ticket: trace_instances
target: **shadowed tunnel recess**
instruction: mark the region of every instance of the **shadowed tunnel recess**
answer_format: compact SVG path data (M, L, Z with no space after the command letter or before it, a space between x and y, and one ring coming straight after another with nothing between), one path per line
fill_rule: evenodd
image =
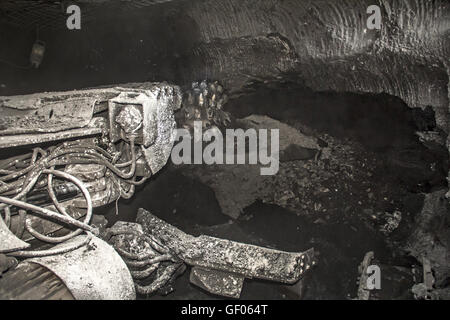
M446 188L447 151L442 145L428 148L418 141L415 131L434 127L435 123L432 110L414 111L398 98L386 95L368 95L319 93L287 83L254 86L252 92L231 100L227 106L232 115L239 118L252 114L265 114L320 139L322 146L332 148L332 158L285 161L280 164L280 172L270 181L267 192L258 193L235 221L224 215L213 190L203 182L216 172L205 167L169 165L129 201L119 203L119 215L115 215L114 205L99 209L112 225L117 219L135 221L137 209L143 207L155 213L161 218L187 232L197 235L203 234L290 251L294 251L313 246L319 253L319 265L305 279L304 286L294 288L261 281L250 281L245 284L241 298L282 299L296 298L313 299L341 299L354 298L357 288L358 266L365 253L372 250L383 269L383 290L375 297L384 299L413 298L410 289L414 283L410 269L421 264L409 255L404 246L412 230L415 217L421 210L424 202L424 194ZM187 272L175 285L175 291L165 298L180 299L190 298L209 299L213 297L190 286ZM393 232L382 232L393 212L402 212L402 219ZM225 179L218 184L227 184L243 193L251 192L242 187L243 180L239 176L232 180ZM293 194L287 201L282 200L286 193ZM238 201L229 195L225 202Z
M278 177L269 183L277 188L248 202L237 220L232 221L225 215L213 189L197 177L208 173L170 164L140 190L133 199L119 202L119 215L115 215L114 205L98 209L97 214L105 214L110 224L117 220L134 221L137 209L143 207L183 230L195 234L202 233L291 251L302 250L314 246L320 253L318 266L305 281L304 287L294 289L258 281L245 283L242 298L352 298L356 296L358 267L366 252L372 250L384 270L380 298L411 298L410 289L414 283L410 268L421 263L408 255L404 246L413 229L415 216L422 210L425 194L447 189L448 157L448 74L450 4L445 1L377 1L382 9L383 27L380 31L366 29L366 9L373 1L332 1L292 0L283 1L195 0L170 2L139 8L121 9L107 2L97 5L84 1L81 10L96 19L86 19L80 31L70 31L52 26L39 28L39 36L46 44L46 54L40 69L22 70L0 62L0 95L7 95L145 81L166 81L188 87L192 81L204 79L221 80L231 97L225 108L236 119L255 114L266 115L319 139L332 155L328 158L298 160L294 151L293 160L282 163ZM0 58L21 66L26 64L31 46L36 37L35 28L21 29L5 13L0 21L0 42ZM175 291L166 298L212 298L190 286L187 272L175 284ZM395 230L387 235L381 231L393 213L402 212L402 218ZM421 143L415 132L437 132L438 140ZM448 219L441 223L448 229ZM225 183L240 183L234 180Z

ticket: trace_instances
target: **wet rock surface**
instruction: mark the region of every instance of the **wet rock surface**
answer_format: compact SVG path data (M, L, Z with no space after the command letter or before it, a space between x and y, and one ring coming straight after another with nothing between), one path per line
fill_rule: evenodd
M413 225L411 226L412 232L407 241L406 248L413 256L420 260L424 257L429 260L433 270L436 285L440 287L448 285L450 270L450 252L449 254L450 241L449 224L450 226L449 215L450 209L447 199L445 199L445 190L440 190L426 195L423 208L415 217Z

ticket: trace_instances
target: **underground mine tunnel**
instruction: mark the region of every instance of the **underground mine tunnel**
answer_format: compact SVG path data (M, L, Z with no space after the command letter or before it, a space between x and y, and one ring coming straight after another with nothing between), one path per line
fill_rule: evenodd
M14 1L0 1L0 299L164 299L272 299L282 300L358 299L363 300L426 299L450 299L449 130L450 3L444 0L362 1L264 0L144 0ZM380 27L370 28L370 19L380 19Z

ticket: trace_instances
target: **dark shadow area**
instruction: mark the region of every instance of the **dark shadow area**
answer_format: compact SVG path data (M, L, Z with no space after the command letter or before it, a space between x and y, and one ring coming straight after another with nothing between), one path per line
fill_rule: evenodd
M282 84L254 86L250 92L231 100L225 108L239 119L254 114L263 114L284 122L299 122L305 127L343 139L350 139L358 142L366 149L376 153L386 162L385 173L394 177L401 183L417 191L427 191L447 185L446 176L449 164L448 159L448 152L444 146L432 145L426 146L420 142L416 132L437 130L433 110L429 106L425 110L409 108L401 99L385 94L366 94L323 92L315 92L302 86L287 82Z
M69 30L63 27L58 29L40 28L36 24L36 30L24 30L4 24L0 21L0 42L7 45L0 46L0 95L10 95L31 93L45 91L60 91L120 83L152 81L165 81L180 83L190 73L186 59L192 64L192 47L197 44L200 31L194 20L183 12L183 6L167 3L164 7L158 6L147 7L139 10L125 9L113 6L103 6L89 13L96 18L82 24L81 30ZM32 46L36 39L43 41L46 48L43 61L39 69L29 68L29 57Z

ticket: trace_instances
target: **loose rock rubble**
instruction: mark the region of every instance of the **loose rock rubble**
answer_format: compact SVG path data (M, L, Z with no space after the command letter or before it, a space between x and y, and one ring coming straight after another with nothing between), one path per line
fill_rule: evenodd
M272 176L260 176L258 165L234 165L184 166L182 170L183 174L197 179L213 189L223 212L233 218L238 218L243 209L257 200L270 204L276 204L299 215L317 214L318 223L323 219L327 219L328 214L335 211L359 215L364 214L370 223L376 220L387 219L397 207L392 198L393 194L392 186L385 185L385 181L373 178L383 164L376 156L351 140L340 140L329 135L315 133L297 123L297 128L282 123L267 117L253 116L238 121L238 123L260 127L272 128L277 125L280 130L280 154L290 153L289 161L281 158L279 172ZM392 231L399 222L392 221L386 228ZM354 202L360 210L354 211ZM305 157L307 151L312 151L309 156ZM312 134L303 134L302 131Z
M390 262L376 261L384 272L382 276L385 284L389 283L388 288L379 292L371 292L370 299L381 299L392 298L393 289L398 298L443 298L449 295L444 283L448 273L448 255L444 252L448 247L444 233L448 228L443 214L446 210L444 196L445 190L425 196L425 204L422 213L418 213L423 202L422 185L423 178L419 166L413 168L412 178L404 176L404 171L395 172L397 167L404 168L407 164L401 155L391 154L385 156L367 148L352 138L339 138L307 127L297 120L289 120L283 123L265 116L252 116L236 121L242 128L261 127L263 123L267 128L280 127L280 155L289 153L289 157L281 157L279 172L272 176L260 176L259 165L234 165L184 166L176 168L180 173L188 177L202 182L213 190L223 213L239 221L253 221L252 215L242 214L246 208L258 201L268 205L276 205L299 217L303 217L314 224L322 226L341 224L348 225L356 234L365 229L370 230L386 244L397 258ZM414 267L400 261L411 254L422 264L422 255L428 256L433 272L437 272L435 285L424 291L426 295L419 294L422 278L414 276ZM305 157L305 150L315 150L309 155ZM314 143L307 147L305 141ZM306 137L301 140L294 137ZM386 290L392 290L389 295Z

